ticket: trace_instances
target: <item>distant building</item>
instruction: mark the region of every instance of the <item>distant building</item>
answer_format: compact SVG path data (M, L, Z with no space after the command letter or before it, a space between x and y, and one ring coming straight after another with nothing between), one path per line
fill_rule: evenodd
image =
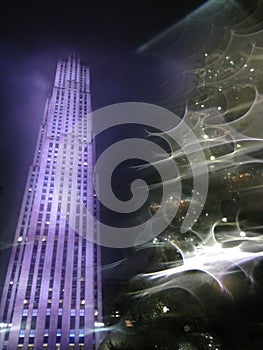
M94 329L103 325L102 319L100 260L100 248L74 231L67 222L69 217L74 217L77 226L84 227L84 233L88 226L82 214L82 202L96 215L96 197L94 193L91 176L93 167L94 153L93 145L89 144L83 154L73 141L63 152L63 165L59 174L56 173L57 160L63 136L77 123L80 137L85 139L85 134L91 133L91 122L84 118L91 110L89 68L81 64L79 58L73 54L66 60L60 60L57 65L55 80L51 95L47 100L42 123L40 129L33 163L30 168L26 185L1 301L0 310L0 348L12 350L17 349L95 349L98 345L99 338ZM60 176L61 183L57 197L55 190L55 176ZM81 156L83 161L80 166L74 167L72 158ZM75 201L71 200L71 191L78 190L81 196ZM59 202L66 206L66 217L62 214ZM96 240L96 226L88 234ZM65 183L67 191L62 190Z

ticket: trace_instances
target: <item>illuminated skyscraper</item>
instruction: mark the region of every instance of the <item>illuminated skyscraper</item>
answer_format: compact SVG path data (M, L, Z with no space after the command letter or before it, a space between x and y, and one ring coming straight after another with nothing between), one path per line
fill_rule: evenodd
M51 94L47 99L42 123L40 129L33 163L30 168L26 185L1 301L0 312L0 348L13 350L18 349L95 349L99 338L93 330L102 324L100 261L100 248L73 230L68 223L70 217L75 219L76 227L81 226L85 230L88 226L82 214L82 203L96 215L96 200L91 179L94 156L94 149L91 143L82 151L74 141L62 148L63 161L61 171L56 170L63 137L70 132L72 126L78 124L78 134L83 141L87 133L91 133L91 122L85 117L91 110L89 68L81 64L79 58L72 54L67 60L60 60L57 65L54 85ZM58 175L61 181L58 193L55 193L55 179ZM75 190L79 192L79 199L72 201L70 193ZM87 234L96 241L96 226ZM82 159L80 166L75 166L74 158ZM66 206L62 214L59 202Z

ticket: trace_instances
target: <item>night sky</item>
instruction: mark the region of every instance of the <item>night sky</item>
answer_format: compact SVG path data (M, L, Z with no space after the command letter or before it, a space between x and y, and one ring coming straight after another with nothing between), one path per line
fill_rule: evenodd
M0 162L0 240L1 244L0 257L0 292L2 287L9 256L9 248L13 237L21 203L28 170L33 158L39 127L43 114L45 101L53 85L57 59L67 58L72 51L80 56L82 62L91 68L91 90L93 110L119 102L136 101L165 105L164 101L171 89L180 90L182 77L179 70L169 60L168 54L164 60L153 51L142 53L137 49L183 19L208 1L201 0L169 1L136 0L118 1L77 1L72 2L44 1L9 2L1 5L0 38ZM144 271L145 266L145 256L139 254L133 259L134 252L130 249L125 250L106 248L102 248L103 261L105 308L107 313L118 291L120 281ZM114 134L108 133L105 138L97 140L98 154L124 131L117 130ZM172 73L176 86L167 84L171 75L170 66L174 69ZM197 47L202 45L202 37L200 42L196 42L195 38L191 38L191 42ZM243 0L236 3L242 3L243 7L250 2ZM180 57L181 52L172 52Z
M151 55L143 55L136 52L138 47L182 19L205 2L201 0L189 1L135 1L85 1L63 2L45 1L9 2L1 5L0 56L0 134L1 162L0 185L2 189L0 205L0 223L2 248L1 261L1 276L0 281L2 285L8 258L8 245L12 240L21 202L28 169L32 161L39 127L43 113L45 100L53 84L56 62L60 58L67 58L71 51L75 51L80 57L82 62L90 66L91 76L92 106L94 110L117 102L140 101L159 104L167 73L158 57ZM104 249L103 263L107 264L126 257L129 252L124 253L117 250ZM112 270L107 270L106 276L109 280L116 277L110 275ZM136 273L136 266L132 266L129 273Z

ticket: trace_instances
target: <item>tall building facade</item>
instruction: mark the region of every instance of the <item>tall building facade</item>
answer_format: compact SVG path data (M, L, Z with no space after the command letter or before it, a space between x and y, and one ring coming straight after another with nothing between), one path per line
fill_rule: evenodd
M82 226L82 233L89 228L83 214L83 204L97 216L96 195L93 190L92 175L94 156L94 148L92 142L83 149L73 140L63 144L62 140L76 124L79 138L84 142L88 133L92 133L92 124L86 117L91 110L89 67L81 64L78 57L73 54L67 59L58 61L53 89L46 102L43 120L40 129L33 163L30 168L26 185L1 301L0 310L0 348L13 350L18 349L86 349L95 349L99 340L98 326L103 325L102 318L100 260L100 248L95 243L98 229L94 226L88 236L95 239L86 240L85 235L77 233L76 227ZM77 199L72 200L71 191L78 191L79 195ZM58 171L57 166L59 154L62 158L62 166ZM76 220L74 229L68 223L70 218ZM54 184L59 177L59 186L57 192ZM75 166L77 156L79 161L79 166ZM61 205L66 208L61 211Z

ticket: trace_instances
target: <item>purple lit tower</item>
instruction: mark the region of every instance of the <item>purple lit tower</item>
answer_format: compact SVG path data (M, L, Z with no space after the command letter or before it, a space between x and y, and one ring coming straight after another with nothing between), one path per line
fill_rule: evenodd
M74 231L68 223L67 216L75 217L76 225L86 225L81 214L83 209L80 200L97 215L96 202L91 176L93 168L94 148L91 143L82 154L83 162L80 167L75 167L72 158L81 156L72 142L63 152L63 166L60 174L57 174L56 166L63 138L76 123L82 140L87 132L92 132L91 123L85 116L91 111L89 68L81 64L79 58L73 54L66 60L60 60L57 65L55 80L51 95L47 100L43 119L40 129L33 164L30 168L14 240L0 307L0 348L13 350L18 349L51 349L96 349L100 338L97 327L103 326L102 317L100 258L100 248ZM67 182L67 193L61 189L57 197L55 191L55 176L61 176L61 184ZM75 185L80 193L79 200L71 201L70 192ZM87 234L96 241L96 226ZM59 200L66 206L66 214L60 210Z

